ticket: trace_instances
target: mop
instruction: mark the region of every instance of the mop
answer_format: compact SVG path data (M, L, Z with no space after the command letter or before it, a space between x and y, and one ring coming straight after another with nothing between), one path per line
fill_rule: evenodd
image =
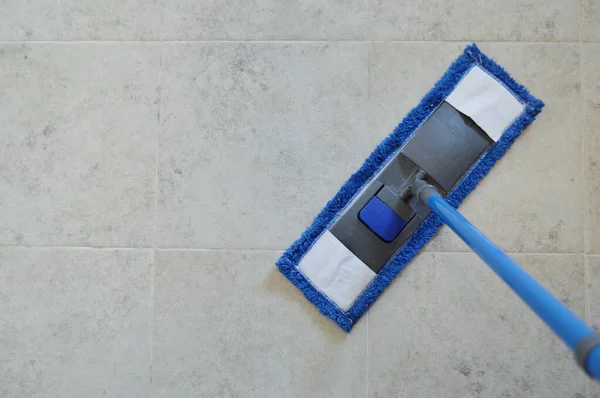
M576 362L590 377L600 378L600 334L596 333L455 210L506 152L516 139L541 111L544 104L519 84L501 67L472 44L468 46L421 101L374 151L325 206L302 236L288 248L277 262L278 268L322 313L348 332L395 278L445 223L551 328L574 353Z

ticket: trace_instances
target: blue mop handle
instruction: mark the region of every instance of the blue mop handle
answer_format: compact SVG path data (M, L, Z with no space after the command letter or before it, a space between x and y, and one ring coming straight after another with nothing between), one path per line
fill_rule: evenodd
M432 186L427 186L425 195L418 195L422 202L426 202L431 211L435 214L455 232L504 282L508 284L517 295L554 331L575 354L577 362L593 378L600 380L600 335L582 321L566 306L554 296L476 228L441 197Z

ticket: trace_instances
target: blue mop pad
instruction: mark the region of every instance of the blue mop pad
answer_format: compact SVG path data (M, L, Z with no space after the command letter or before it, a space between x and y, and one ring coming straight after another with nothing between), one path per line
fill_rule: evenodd
M448 193L445 199L452 206L457 207L505 153L522 131L533 121L544 105L540 100L534 97L522 86L512 79L505 70L481 52L475 44L468 46L442 77L420 102L373 152L358 171L352 175L314 220L311 226L285 252L277 262L278 268L319 310L348 332L369 307L392 281L434 235L442 224L437 216L430 214L403 245L372 278L364 283L364 288L345 305L316 286L314 274L310 278L300 267L301 262L320 238L324 236L339 217L380 171L432 114L450 95L473 68L478 67L502 85L520 103L522 111L507 123L489 148ZM336 276L338 284L355 275ZM349 251L344 261L356 261Z

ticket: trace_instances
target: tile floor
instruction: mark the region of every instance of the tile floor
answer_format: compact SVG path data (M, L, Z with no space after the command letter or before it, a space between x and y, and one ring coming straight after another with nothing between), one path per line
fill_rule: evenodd
M348 336L324 318L274 269L273 260L297 237L344 180L442 74L468 41L474 41L548 104L542 114L464 204L461 210L587 321L600 328L600 232L600 0L565 0L488 2L352 0L286 2L195 0L42 0L34 2L4 0L0 7L0 397L447 397L600 397L600 387L579 373L569 353L496 277L447 230L441 232Z

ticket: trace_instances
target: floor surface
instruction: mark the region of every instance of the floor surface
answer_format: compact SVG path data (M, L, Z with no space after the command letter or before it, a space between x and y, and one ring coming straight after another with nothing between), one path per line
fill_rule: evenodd
M518 0L469 2L388 0L277 1L209 0L50 0L30 1L0 0L0 397L578 397L600 397L600 387L580 373L568 351L457 238L444 228L348 335L322 316L275 270L274 260L300 234L348 176L432 86L468 42L475 42L547 104L545 110L462 206L463 213L594 327L600 322L600 198L600 0Z

